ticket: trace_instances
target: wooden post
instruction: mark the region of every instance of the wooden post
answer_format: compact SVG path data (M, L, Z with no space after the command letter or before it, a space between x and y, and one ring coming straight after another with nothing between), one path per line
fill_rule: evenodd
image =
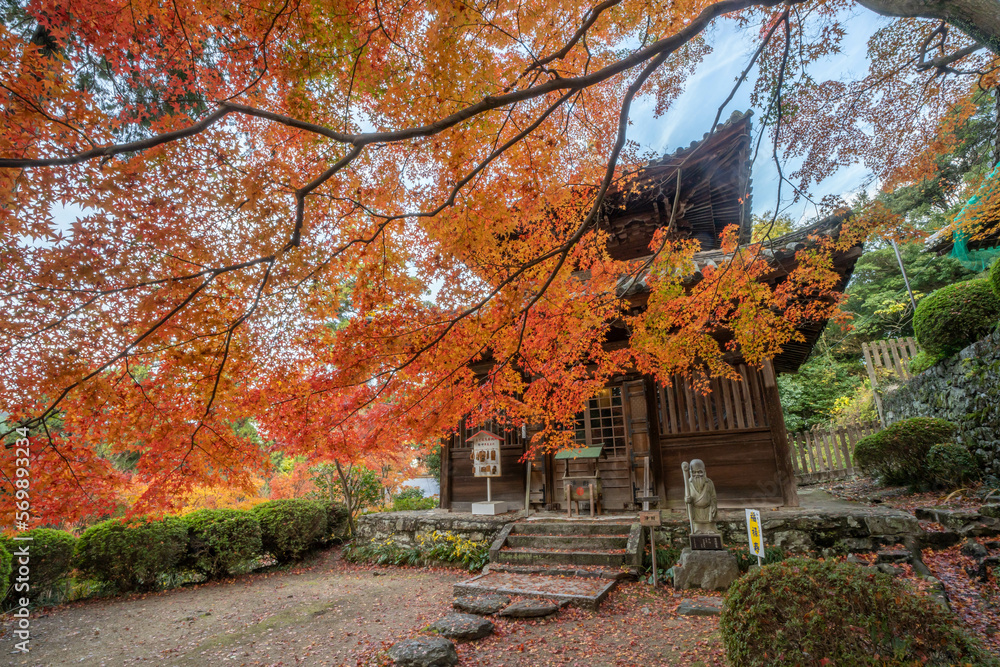
M441 442L440 467L440 486L441 490L440 497L440 508L450 510L451 506L452 491L451 486L451 444L456 436L450 436L447 438L443 438Z
M661 427L660 422L660 414L657 408L657 392L661 391L653 376L644 376L647 409L649 448L649 455L651 462L651 472L652 488L660 498L660 508L665 506L667 498L662 467L660 436ZM668 397L662 395L662 399L665 404ZM665 412L668 406L664 405Z
M763 368L764 389L766 397L765 404L777 467L777 472L780 478L776 481L781 489L786 506L793 507L798 507L799 503L795 478L791 463L786 429L780 402L773 365L769 359L764 361Z
M649 527L650 533L650 541L652 556L653 580L654 589L658 585L657 562L656 558L655 535L655 528L651 526Z

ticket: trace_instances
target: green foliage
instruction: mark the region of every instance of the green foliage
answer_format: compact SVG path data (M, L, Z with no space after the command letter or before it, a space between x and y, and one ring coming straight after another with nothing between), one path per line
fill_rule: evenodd
M490 543L486 540L475 542L449 532L435 531L427 536L417 536L415 544L404 545L391 538L380 542L371 542L361 545L350 545L343 550L343 559L353 562L368 562L380 565L407 565L414 566L447 563L460 564L470 571L480 570L488 563Z
M930 448L939 443L952 441L956 426L943 419L917 417L898 421L882 431L861 438L855 448L855 464L866 474L879 478L884 484L906 484L917 486L930 482L926 464Z
M33 598L50 589L65 577L71 566L77 540L73 535L65 531L46 528L37 528L17 534L21 537L32 539L30 541L16 542L8 538L0 542L11 554L19 545L29 545L30 561L30 583ZM0 582L4 581L0 576Z
M941 354L934 354L930 353L925 350L921 350L909 361L909 369L911 373L918 374L923 372L947 357Z
M736 581L727 592L719 626L730 664L736 667L820 664L891 667L920 664L943 665L971 664L996 667L1000 662L964 631L955 617L925 596L912 592L905 583L875 570L850 564L799 559L791 559L756 570Z
M204 574L209 578L221 577L244 568L262 553L262 533L260 523L254 515L248 512L232 509L201 509L182 517L189 530L189 545L184 564Z
M324 538L327 530L327 513L323 506L315 501L300 499L277 499L260 504L250 510L260 523L263 550L271 554L278 562L286 563L301 559L306 552Z
M673 567L680 560L681 548L658 540L656 547L656 563L659 583L664 584L668 582L673 575ZM646 582L652 584L653 580L652 571L652 551L648 542L644 549L642 569Z
M860 364L840 361L826 355L814 355L794 374L785 374L778 376L777 381L787 430L794 432L804 430L828 421L835 412L840 398L853 394L866 380L861 376L865 369Z
M415 487L407 487L394 497L392 503L392 511L406 511L432 509L438 507L438 500L432 497L424 498L422 490Z
M740 544L727 547L727 550L735 557L741 573L745 573L749 571L751 566L758 564L758 557L750 553L749 546ZM779 547L765 544L763 562L766 565L781 562L787 557L783 549Z
M309 469L314 474L311 478L324 497L341 501L348 508L348 525L353 535L355 519L364 508L379 503L382 499L383 487L379 475L374 471L358 464L342 465L339 472L335 463L323 463Z
M986 279L975 279L941 288L919 302L914 318L914 327L918 342L929 354L951 355L988 334L1000 318L1000 298L995 294Z
M112 519L92 526L86 530L78 540L74 557L75 565L84 573L123 591L155 588L159 575L173 572L186 552L188 543L188 528L185 522L175 517L168 516L158 520L139 518L127 520Z
M403 489L395 495L394 500L410 500L419 499L424 497L423 491L420 488L409 486L401 488Z
M1000 299L1000 257L998 257L992 264L989 270L988 279L991 287L995 295Z
M883 339L913 336L913 311L896 256L891 245L867 251L858 261L848 288L845 310L854 314L853 330L844 334L843 350L861 353L861 343ZM953 283L969 279L975 274L961 265L957 260L924 252L922 242L899 244L900 253L913 291L917 299Z
M346 505L337 501L318 500L314 502L322 509L326 516L326 524L324 529L324 533L321 543L329 543L345 539L348 533L348 511Z
M6 591L10 581L10 578L13 567L13 557L6 547L2 544L0 544L0 589Z
M772 241L795 230L797 226L796 221L786 214L782 214L775 216L772 211L767 211L763 216L752 215L752 224L751 241L754 243L765 241Z
M933 483L950 488L957 488L966 482L979 476L980 470L974 455L964 445L951 443L933 445L928 452L926 465L928 476Z
M440 483L441 461L441 444L437 442L426 455L419 458L430 475Z

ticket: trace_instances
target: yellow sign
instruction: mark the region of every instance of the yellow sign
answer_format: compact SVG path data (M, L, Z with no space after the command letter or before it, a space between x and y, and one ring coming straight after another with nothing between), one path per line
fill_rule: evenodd
M760 557L764 557L764 549L762 529L759 510L745 509L750 551L751 554Z

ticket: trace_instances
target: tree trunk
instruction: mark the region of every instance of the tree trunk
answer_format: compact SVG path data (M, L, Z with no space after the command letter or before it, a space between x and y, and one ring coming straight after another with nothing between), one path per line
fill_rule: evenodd
M353 501L349 478L350 474L350 467L346 476L344 472L339 460L334 460L335 464L344 492L346 507L347 505L349 529L352 539L355 535L355 527L353 515Z
M875 12L886 16L907 17L918 17L943 20L958 28L990 50L995 54L1000 55L1000 0L859 0L860 4Z

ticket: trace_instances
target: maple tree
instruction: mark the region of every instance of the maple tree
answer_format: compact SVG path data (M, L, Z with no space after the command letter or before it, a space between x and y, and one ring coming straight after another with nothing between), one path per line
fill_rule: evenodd
M717 20L729 20L757 45L749 62L760 70L753 94L775 157L805 156L801 167L781 180L801 196L829 169L860 159L888 183L917 180L933 161L932 131L950 108L967 106L975 89L996 87L997 26L974 10L1000 15L1000 3L862 2L879 13L910 16L887 23L871 40L872 71L852 83L816 81L808 66L844 46L846 1L684 0L666 5L637 0L483 3L396 0L152 2L31 0L7 5L0 33L0 223L3 264L2 402L8 431L20 425L32 434L33 513L51 522L108 512L128 489L141 488L137 509L171 507L194 488L226 486L252 495L269 462L264 442L234 427L252 416L276 448L315 461L375 457L431 440L464 416L543 424L545 442L559 447L579 405L621 368L634 367L661 377L732 373L712 332L725 326L749 363L759 363L797 336L796 325L837 315L831 255L899 222L883 212L858 217L840 237L802 251L791 278L772 290L757 282L767 265L754 247L738 250L733 232L724 240L734 262L707 272L694 287L682 282L697 244L660 233L642 268L609 259L599 222L606 193L626 186L633 167L650 157L627 139L629 109L637 96L654 96L659 113L668 109L709 48L703 33ZM648 270L653 290L647 312L630 319L632 349L608 351L602 344L608 323L626 317L614 288L622 274ZM3 512L11 511L16 475L10 457L2 461ZM84 209L69 230L59 231L51 212L65 203ZM468 364L489 357L495 361L485 382L476 382ZM128 452L136 460L126 471L109 455Z

